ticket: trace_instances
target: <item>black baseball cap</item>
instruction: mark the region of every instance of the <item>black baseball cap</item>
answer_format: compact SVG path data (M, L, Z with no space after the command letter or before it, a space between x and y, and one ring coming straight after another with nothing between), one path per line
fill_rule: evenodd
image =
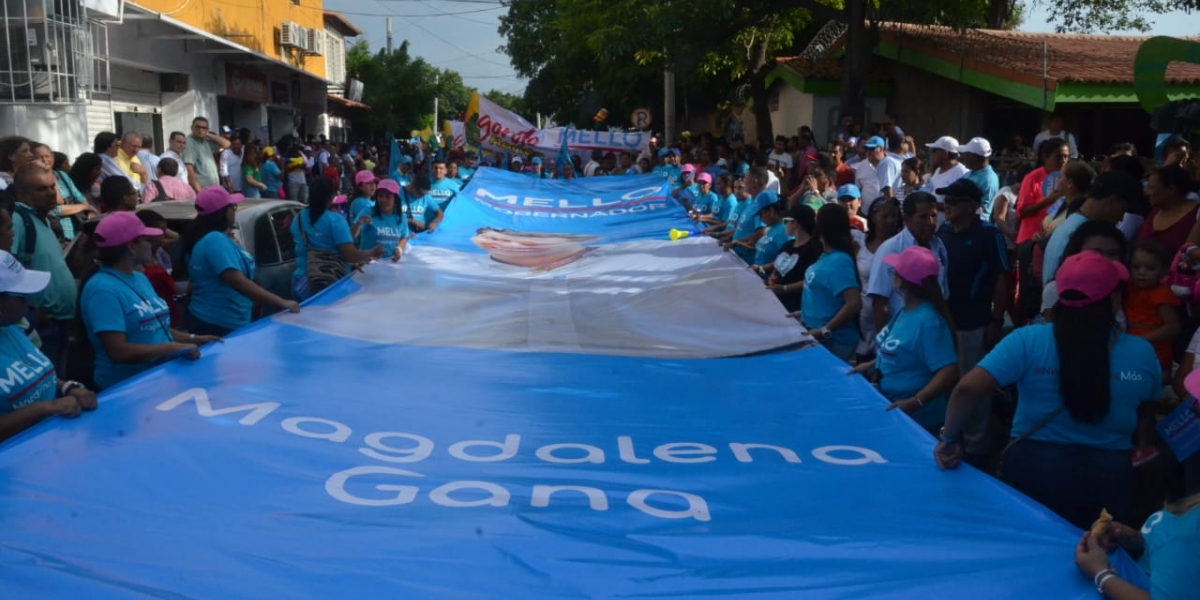
M937 194L947 197L961 198L965 198L975 202L982 202L983 191L974 182L964 178L960 178L949 185L935 190Z

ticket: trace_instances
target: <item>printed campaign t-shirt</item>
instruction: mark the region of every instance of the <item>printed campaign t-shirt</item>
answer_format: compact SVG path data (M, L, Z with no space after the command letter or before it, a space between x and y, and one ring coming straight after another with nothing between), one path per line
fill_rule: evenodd
M738 240L751 236L757 230L765 226L756 212L756 203L754 199L749 198L739 203L738 208L741 212L736 215L736 224L733 239ZM734 252L747 263L753 264L755 257L755 251L740 245L734 245Z
M774 225L770 226L765 234L759 238L756 244L754 260L754 265L767 265L772 263L778 255L785 244L791 239L786 232L786 225L781 221Z
M1127 450L1131 448L1131 437L1137 421L1137 408L1141 403L1156 400L1162 393L1162 371L1152 345L1144 339L1120 332L1110 353L1110 411L1101 422L1091 424L1078 422L1065 410L1029 436L1030 439L1063 444L1078 444L1113 450ZM1002 387L1016 383L1021 400L1018 404L1012 427L1012 436L1017 438L1064 403L1059 391L1059 359L1052 323L1019 328L1005 337L978 365L992 375Z
M236 329L250 323L253 302L227 284L220 276L229 269L239 270L247 279L254 279L255 267L254 258L223 231L213 231L203 237L194 248L188 263L192 292L189 310L195 317L207 323L228 329ZM346 220L340 219L344 226Z
M99 271L88 280L81 295L82 314L89 341L95 350L95 381L101 388L108 388L154 366L158 361L134 363L116 363L108 356L99 340L99 333L112 332L123 333L128 343L152 345L172 342L170 330L171 317L169 306L155 291L148 278L142 273L125 274L109 267L101 267Z
M714 214L717 205L719 201L717 194L711 191L705 194L700 194L695 197L692 202L693 209L698 213L703 214Z
M432 181L429 196L437 203L438 207L444 211L453 198L461 191L461 183L453 179L445 178L446 179Z
M436 211L439 207L436 201L428 194L418 197L411 196L406 188L402 188L400 196L397 201L398 207L406 219L410 218L423 225L427 224L431 220L436 216Z
M324 212L315 224L311 223L309 216L309 209L303 209L294 219L290 228L295 243L296 267L294 278L302 278L307 276L307 253L308 247L305 243L305 236L314 250L336 251L338 247L344 244L353 244L353 239L347 220L340 215L328 210ZM303 236L300 230L303 225Z
M911 310L901 309L876 336L876 367L881 373L880 391L888 400L897 401L911 398L927 385L938 370L958 362L953 335L947 323L929 302L923 302ZM926 429L935 427L943 421L946 410L946 395L942 394L936 398L922 398L924 406L911 416Z
M844 252L836 251L828 251L823 253L814 264L810 266L805 274L805 283L802 295L802 314L805 325L811 328L824 327L841 310L845 303L841 295L847 290L860 288L854 259ZM852 319L832 333L832 339L842 344L855 344L858 339L856 319Z
M57 396L56 374L52 363L33 345L19 324L0 327L0 389L0 415L7 414L36 402L54 400Z
M356 214L353 219L356 223L364 214L370 217L370 223L364 224L360 231L359 250L369 250L380 244L384 252L382 257L390 259L401 241L409 236L409 229L407 221L400 212L395 211L391 214L375 214L372 210Z
M730 194L721 199L717 200L712 207L712 215L715 220L724 222L729 221L733 215L738 203L736 196L734 194Z
M350 202L349 213L352 217L351 221L356 220L357 216L369 211L375 206L376 202L373 198L359 195Z
M1151 596L1155 600L1183 600L1195 597L1196 590L1200 588L1200 561L1196 560L1195 550L1200 544L1200 508L1194 507L1180 515L1165 510L1154 513L1146 521L1141 530L1145 551L1138 563L1150 574Z

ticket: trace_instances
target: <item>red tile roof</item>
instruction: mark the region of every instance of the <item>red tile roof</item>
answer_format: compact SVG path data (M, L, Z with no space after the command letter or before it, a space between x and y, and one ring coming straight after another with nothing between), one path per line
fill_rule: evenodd
M962 62L963 67L1039 87L1043 84L1043 71L1050 89L1062 82L1109 84L1133 84L1133 60L1139 47L1149 37L1043 33L993 30L970 30L963 32L944 27L886 23L881 25L880 38L907 50L914 50L956 63ZM828 79L840 77L840 68L832 56L839 42L814 61L794 57L780 58L778 62L806 77ZM1176 62L1169 65L1166 79L1168 84L1185 85L1200 84L1200 65Z

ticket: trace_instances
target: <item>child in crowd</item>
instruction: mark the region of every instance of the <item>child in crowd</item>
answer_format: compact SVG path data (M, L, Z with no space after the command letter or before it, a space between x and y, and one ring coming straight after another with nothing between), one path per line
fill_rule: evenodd
M1181 332L1180 316L1178 312L1179 300L1163 280L1171 260L1169 249L1161 243L1153 240L1144 240L1135 244L1129 260L1130 279L1128 283L1124 305L1129 333L1143 338L1152 343L1164 372L1164 379L1169 381L1173 361L1172 348L1174 340Z

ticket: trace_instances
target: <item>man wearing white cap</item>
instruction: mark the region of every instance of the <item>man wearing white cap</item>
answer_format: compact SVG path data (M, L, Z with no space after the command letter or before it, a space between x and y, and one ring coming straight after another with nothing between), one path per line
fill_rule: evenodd
M934 194L939 204L939 223L943 219L944 211L944 197L936 194L935 190L949 186L954 182L966 175L968 168L958 162L959 145L957 140L950 136L943 136L934 142L926 145L930 152L930 158L932 173L924 188L924 191Z
M93 410L97 407L95 394L76 382L59 379L51 361L37 349L17 324L29 311L29 296L43 291L51 280L50 272L26 270L10 253L0 250L0 336L4 343L0 344L0 368L6 369L10 380L0 391L0 441L10 438L48 417L55 415L74 417L85 411Z
M971 181L977 185L983 193L981 203L981 213L984 222L989 222L992 208L995 199L999 192L999 179L988 160L992 153L992 149L987 139L976 137L959 147L959 156L962 163L968 170L964 178Z

